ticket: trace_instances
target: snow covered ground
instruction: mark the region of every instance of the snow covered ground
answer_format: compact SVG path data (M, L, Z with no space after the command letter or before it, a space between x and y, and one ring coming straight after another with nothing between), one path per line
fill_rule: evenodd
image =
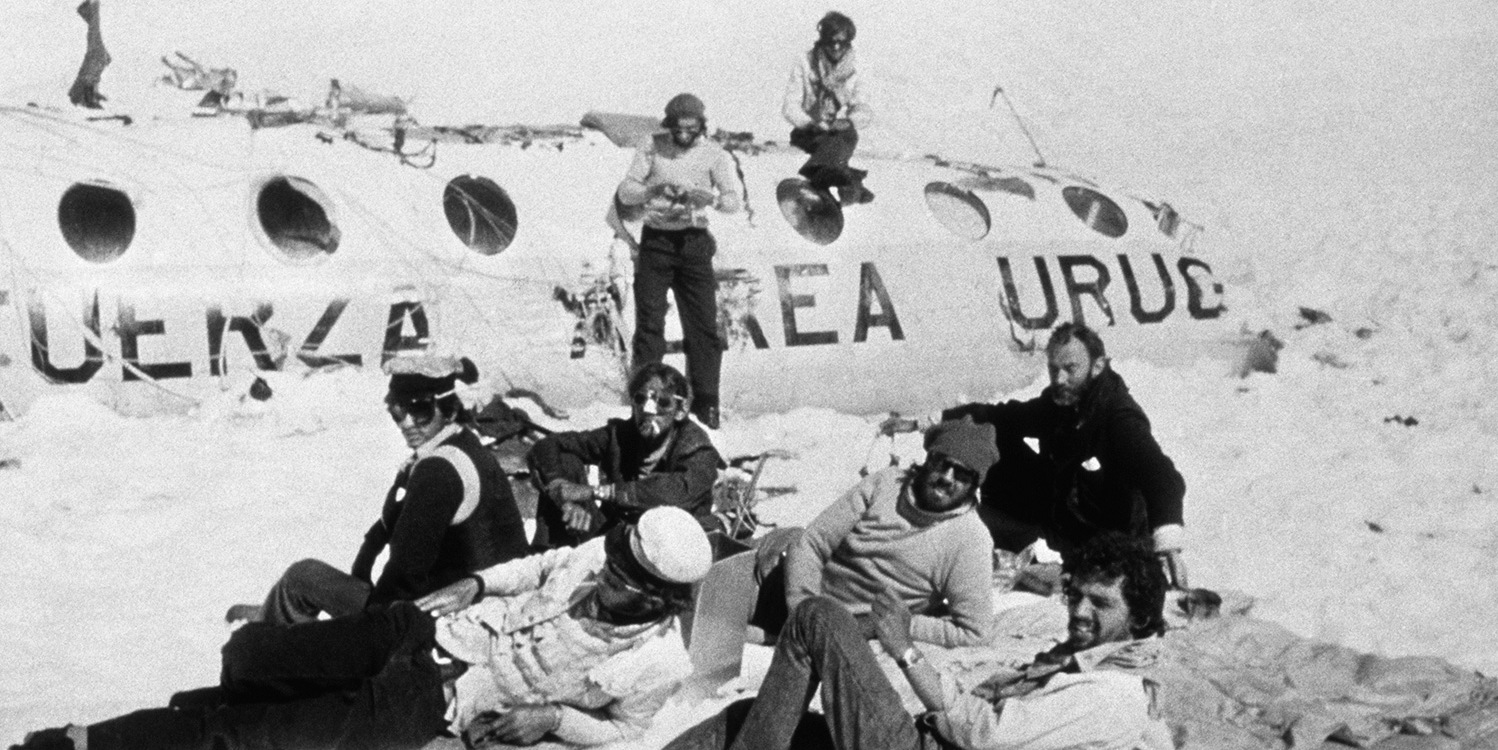
M846 3L880 119L863 143L869 150L1029 162L1029 146L1004 113L987 109L995 83L1012 96L1050 161L1167 199L1209 228L1200 248L1234 290L1235 312L1286 340L1278 374L1229 379L1216 364L1169 370L1135 358L1116 362L1187 478L1191 576L1196 585L1245 591L1258 599L1256 612L1304 634L1386 654L1434 654L1493 675L1498 669L1498 256L1492 242L1498 187L1498 16L1484 0L1370 0L1352 3L1079 0L1071 3L938 1L924 4ZM0 434L0 742L17 741L28 728L93 720L163 701L173 690L215 682L227 604L258 599L283 566L303 556L347 564L405 449L380 407L381 377L350 372L273 378L275 399L243 403L234 389L192 415L127 418L77 396L44 400ZM423 122L573 122L587 109L650 112L681 89L703 95L715 126L781 138L777 99L790 59L807 45L826 3L529 3L231 0L104 2L104 36L115 59L102 88L122 108L151 106L159 56L178 49L209 64L237 66L242 89L273 88L318 99L329 77L412 98ZM730 415L719 438L727 455L781 446L800 458L768 464L762 485L797 488L764 508L769 520L804 521L853 481L868 452L876 416L804 410L756 417ZM56 103L76 72L84 34L71 0L17 0L0 11L0 101ZM573 414L572 425L593 425L618 408L602 404ZM1332 322L1298 329L1301 305L1329 313Z

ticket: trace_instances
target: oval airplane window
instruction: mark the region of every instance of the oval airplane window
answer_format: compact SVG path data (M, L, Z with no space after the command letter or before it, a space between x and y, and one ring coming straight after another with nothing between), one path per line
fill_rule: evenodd
M924 190L926 203L933 217L947 229L959 237L972 241L980 240L988 234L992 225L990 213L986 205L972 192L947 182L936 181L928 184Z
M514 239L518 226L517 208L504 189L488 178L463 175L450 180L443 192L443 207L447 220L454 234L468 247L484 255L495 255L506 249Z
M839 237L844 226L844 218L839 201L829 193L811 188L804 179L798 177L782 180L777 187L777 202L784 218L801 236L819 245L829 245Z
M1085 187L1069 186L1062 189L1063 197L1071 210L1077 216L1091 229L1106 236L1114 238L1120 237L1127 231L1128 223L1126 214L1115 202L1098 192Z
M341 232L332 218L332 203L314 184L301 178L281 176L271 179L262 186L258 194L256 206L260 224L269 240L292 261L305 261L336 253L341 237Z
M64 192L58 207L58 220L61 233L68 244L78 256L92 263L107 263L121 256L131 243L135 231L136 215L131 199L122 191L105 185L77 183Z

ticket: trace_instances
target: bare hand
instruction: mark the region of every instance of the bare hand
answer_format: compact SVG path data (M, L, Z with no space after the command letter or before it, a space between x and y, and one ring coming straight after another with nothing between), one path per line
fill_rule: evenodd
M663 197L669 200L674 200L678 197L679 189L677 185L666 183L662 183L649 186L647 193L650 198Z
M415 600L415 604L423 611L439 616L449 614L470 606L478 596L479 584L470 578L464 578Z
M829 130L836 132L848 130L853 128L853 124L850 120L843 118L839 118L831 121L828 125Z
M514 745L532 745L560 726L560 707L553 705L519 705L501 713L485 727L482 737L471 738L477 743L481 741L497 741Z
M1168 583L1174 588L1185 590L1189 590L1189 586L1186 567L1181 550L1177 549L1159 551L1157 555L1163 559Z
M907 606L887 584L875 597L872 605L873 609L875 634L881 645L890 656L897 658L902 655L913 645L909 635L912 616Z
M683 197L686 203L694 208L703 208L714 205L717 200L717 195L714 191L703 188L690 188L684 192Z
M547 496L559 505L565 505L571 503L587 503L593 499L593 488L589 485L558 478L548 483L546 488Z
M562 506L563 520L569 530L577 534L587 534L592 530L593 512L589 505L581 503L567 503Z
M918 430L919 426L917 420L913 419L900 417L896 415L893 415L881 422L878 429L880 434L893 437L896 434L914 432Z

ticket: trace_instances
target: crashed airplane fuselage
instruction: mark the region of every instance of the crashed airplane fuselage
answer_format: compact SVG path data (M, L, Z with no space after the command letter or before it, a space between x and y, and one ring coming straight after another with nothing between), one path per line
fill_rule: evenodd
M92 122L68 113L9 107L0 111L0 159L7 175L0 193L0 244L7 273L0 297L0 400L13 412L54 387L95 388L118 403L179 405L248 372L343 365L375 366L403 351L434 346L470 355L500 390L525 388L562 407L617 397L633 321L629 251L603 218L632 154L596 131L575 128L429 129L369 136L306 125L256 129L243 118ZM1054 168L981 166L929 158L855 157L879 199L832 214L807 216L786 185L805 157L786 147L743 141L733 150L744 176L749 211L711 217L719 246L720 326L725 345L722 401L728 410L759 411L819 406L859 413L928 407L1023 386L1044 367L1034 350L1054 324L1075 319L1103 329L1113 355L1180 361L1212 353L1238 334L1224 314L1223 288L1196 247L1200 229L1162 203L1143 200Z

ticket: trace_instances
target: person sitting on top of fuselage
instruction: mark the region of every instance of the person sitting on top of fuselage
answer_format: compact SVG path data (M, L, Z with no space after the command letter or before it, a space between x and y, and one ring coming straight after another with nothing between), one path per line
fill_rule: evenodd
M537 526L533 546L538 549L576 544L607 532L617 524L631 521L648 508L666 505L679 507L692 514L706 531L719 529L713 514L713 489L721 459L705 430L687 418L693 396L685 376L671 366L656 362L642 365L631 377L627 388L633 403L631 419L610 419L605 426L589 431L555 433L535 443L528 458L534 479L544 493L537 510ZM587 483L587 465L599 466L601 485L591 486Z
M789 143L811 155L799 172L817 190L838 188L842 205L867 203L873 200L874 194L862 185L867 171L851 168L848 163L859 141L858 131L868 126L872 116L861 90L852 43L856 33L856 26L848 16L832 10L817 23L818 39L810 51L799 58L788 81L782 108L783 115L793 127Z

